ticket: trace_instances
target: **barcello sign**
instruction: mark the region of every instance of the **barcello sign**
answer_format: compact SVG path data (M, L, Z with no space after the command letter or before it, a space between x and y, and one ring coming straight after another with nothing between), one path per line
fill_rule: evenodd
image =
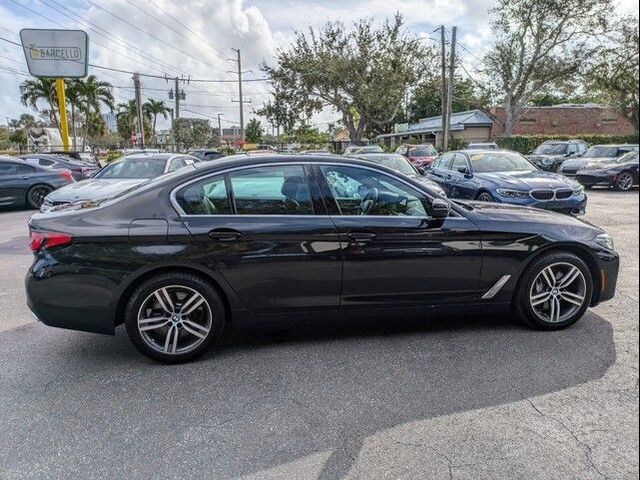
M85 31L76 30L31 29L21 29L20 36L25 55L26 61L30 74L36 77L75 78L81 78L87 76L88 37Z

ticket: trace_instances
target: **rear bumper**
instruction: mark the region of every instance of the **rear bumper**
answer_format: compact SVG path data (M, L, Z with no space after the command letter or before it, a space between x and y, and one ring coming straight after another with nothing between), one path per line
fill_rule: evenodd
M36 260L26 275L25 282L27 305L35 317L41 322L49 326L96 333L113 334L115 329L114 321L115 313L112 306L113 297L112 288L104 282L104 278L85 276L80 273L58 265L50 258L36 258Z

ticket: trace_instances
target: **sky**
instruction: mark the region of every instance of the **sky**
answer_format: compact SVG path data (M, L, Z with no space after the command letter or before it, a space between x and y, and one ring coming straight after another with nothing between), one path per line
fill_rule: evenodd
M245 104L245 123L269 97L269 88L259 67L262 62L273 65L278 49L286 49L298 31L339 20L347 24L363 17L372 17L379 22L399 12L404 16L408 29L436 45L437 35L434 31L443 23L447 28L458 25L459 53L470 69L491 41L488 12L494 0L299 0L0 0L0 38L19 42L18 32L23 28L58 28L86 30L90 39L90 63L103 67L163 76L224 81L220 82L181 82L187 100L181 103L181 116L210 119L216 127L218 113L222 113L223 127L238 124L239 118L235 49L240 49L244 76L244 98L252 103ZM29 77L22 49L0 39L0 125L26 112L35 113L19 102L19 84ZM129 73L89 67L89 72L113 84L116 103L133 99L133 82ZM173 83L161 78L142 77L142 96L171 103L167 94ZM314 117L313 122L321 130L338 115L327 109ZM616 0L618 12L638 12L637 0ZM167 128L170 123L161 119L157 128Z

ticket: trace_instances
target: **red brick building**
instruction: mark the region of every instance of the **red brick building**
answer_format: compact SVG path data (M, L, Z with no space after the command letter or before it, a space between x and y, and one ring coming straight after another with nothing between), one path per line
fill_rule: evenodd
M568 104L545 107L527 107L523 112L515 128L514 134L521 135L569 135L592 134L615 135L627 135L635 133L634 126L627 120L610 109L594 104L577 105ZM496 120L491 130L491 136L495 138L503 134L503 130L501 123L505 117L504 107L492 107L489 112Z

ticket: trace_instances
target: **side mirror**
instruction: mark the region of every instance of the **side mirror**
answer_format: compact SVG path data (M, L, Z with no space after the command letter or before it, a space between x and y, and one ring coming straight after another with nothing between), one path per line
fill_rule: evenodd
M450 203L445 200L437 198L432 201L431 207L432 211L432 217L438 219L442 219L447 218L450 212L451 208Z
M425 175L427 170L425 167L417 167L418 172L422 175Z
M469 173L468 167L464 166L461 166L457 168L458 173L467 174Z

